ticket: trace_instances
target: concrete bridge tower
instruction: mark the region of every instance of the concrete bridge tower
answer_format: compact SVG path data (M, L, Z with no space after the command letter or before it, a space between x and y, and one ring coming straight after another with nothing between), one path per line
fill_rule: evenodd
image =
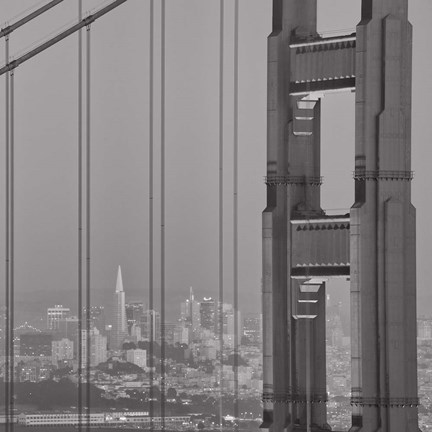
M363 0L361 20L355 33L331 38L322 38L316 31L317 0L273 0L273 30L268 39L268 99L267 206L263 213L263 243L264 411L262 428L275 432L330 430L326 418L325 308L325 279L334 276L351 277L351 319L352 431L373 432L418 432L417 404L415 226L415 210L411 203L411 85L412 29L408 19L408 0ZM355 164L354 173L355 201L349 214L328 217L320 205L320 98L323 94L341 90L356 91Z

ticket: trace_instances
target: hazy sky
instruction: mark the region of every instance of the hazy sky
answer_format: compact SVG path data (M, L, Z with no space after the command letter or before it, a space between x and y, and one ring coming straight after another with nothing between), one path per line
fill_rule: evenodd
M149 0L129 0L124 5L92 24L92 295L94 304L109 304L115 289L117 265L121 265L127 299L146 300L148 293L148 97ZM76 310L77 269L77 37L76 34L16 69L16 289L18 317L43 311L46 306L61 303ZM169 317L179 313L179 303L193 286L199 298L205 295L218 296L218 62L219 0L167 0L166 153L167 162L166 285ZM261 212L265 206L266 90L266 39L271 29L271 0L240 0L240 174L239 192L240 220L240 298L242 312L260 311L261 249ZM410 19L414 26L413 127L413 201L418 210L418 291L422 314L432 305L427 274L432 254L432 235L428 222L431 205L429 197L432 125L429 106L432 93L430 42L431 0L410 0ZM345 94L324 98L322 124L323 204L325 208L349 208L353 201L354 95ZM232 286L232 173L233 0L226 0L225 111L226 199L225 203L226 297L230 302ZM65 0L62 4L14 33L11 39L11 53L17 53L76 19L78 0ZM360 0L319 0L320 30L353 29L360 19ZM14 21L13 17L25 9L39 3L35 0L0 0L1 21ZM156 126L155 146L159 146L159 62L157 37L155 74ZM159 240L159 194L156 181L155 240ZM83 0L85 11L99 6L101 1ZM159 177L159 152L155 151L155 176ZM156 31L159 35L159 4L156 0ZM0 177L0 201L4 202L4 180ZM1 134L0 160L4 162L4 138ZM157 257L155 288L159 286L159 261ZM0 118L4 120L4 106L0 103ZM4 212L0 212L0 226L4 226ZM3 84L0 88L0 99L5 100ZM0 278L5 278L2 265Z

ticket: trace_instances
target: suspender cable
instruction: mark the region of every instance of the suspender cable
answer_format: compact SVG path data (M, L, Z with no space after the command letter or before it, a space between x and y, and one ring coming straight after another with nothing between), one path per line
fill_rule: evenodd
M161 402L161 428L165 431L165 80L166 76L165 65L165 45L166 41L165 34L165 0L161 0L161 327Z
M79 432L83 431L81 422L82 416L82 366L83 362L82 353L82 314L83 310L82 291L82 279L83 275L82 270L82 210L83 206L82 197L82 160L83 156L82 147L83 119L82 107L83 103L83 99L82 95L83 89L82 67L83 63L82 52L82 30L78 30L78 264L77 262L78 270L78 319L78 399L77 403L78 409L78 424ZM78 1L78 16L80 22L82 19L82 0Z
M150 319L150 340L149 355L150 379L149 404L150 426L151 432L153 432L154 428L153 418L154 416L154 407L153 394L154 374L153 370L154 364L153 358L154 354L154 339L153 335L154 329L153 319L154 299L154 254L154 239L153 235L154 225L153 215L154 211L154 203L153 199L154 189L154 173L153 169L154 149L154 118L153 114L154 106L154 0L150 0L150 24L149 28L150 33L149 52L149 306L148 319Z
M9 194L10 190L10 141L9 143L10 133L9 129L10 123L9 113L10 111L10 100L9 95L10 87L10 73L8 72L5 78L5 322L5 378L5 407L6 429L9 432L10 416L10 365L10 322L9 317L10 297L10 280L9 276L10 264L10 249L9 245L10 223L9 217L10 207L9 208L10 200ZM6 63L9 62L9 36L5 37L5 51Z
M90 231L91 227L90 222L91 210L90 206L91 178L91 154L90 150L91 138L91 98L91 77L90 62L91 34L90 30L91 26L87 24L87 45L86 68L86 331L87 335L86 342L86 397L87 406L86 417L87 421L86 428L87 432L90 432L90 414L91 410L90 391L90 362L91 358L90 319L91 321L90 308L91 303L90 294L90 284L91 278L90 269L90 254L91 250L90 237Z
M9 63L9 34L14 30L63 0L56 0L21 20L13 25L0 30L0 37L5 37L6 45L6 65L0 69L0 75L6 73L5 111L6 122L5 133L6 137L5 160L6 187L5 244L6 267L5 272L6 339L5 360L5 404L6 432L13 431L14 357L13 337L14 315L14 213L14 151L13 147L14 137L13 118L14 102L14 69L20 64L24 62L80 29L85 25L89 26L92 22L128 0L115 0L110 4L51 39L15 60ZM88 60L88 120L87 136L88 146L88 169L87 196L88 200L87 213L87 247L88 251L87 268L87 329L89 332L90 318L90 233L90 204L89 192L90 184L90 148L90 64ZM82 80L80 77L79 106L79 190L82 190L81 162L82 158L81 144L82 136ZM79 268L82 261L82 238L81 234L82 194L79 192L79 253ZM79 328L82 332L82 271L79 270L78 294L79 294ZM81 379L82 365L82 341L80 332L79 339L79 380ZM87 393L89 402L90 386L89 388L90 370L87 368ZM90 358L90 340L88 336L87 355L87 363L89 368ZM78 408L82 410L82 398L81 389L78 391ZM88 59L90 55L90 37L88 33ZM79 0L79 12L81 17L82 13L81 0ZM81 431L81 424L78 425Z
M9 235L10 257L9 284L10 288L9 297L9 304L8 308L9 312L9 332L10 354L10 361L9 365L10 369L10 386L9 390L10 406L10 431L13 432L14 428L14 343L14 71L12 71L10 75L10 138L9 142L10 146L10 190L9 194L10 202L10 231Z
M238 48L239 38L239 0L235 0L234 7L234 98L234 137L233 172L233 286L234 320L234 406L235 430L238 431L238 423L239 411L238 407L239 387L238 379L239 331L239 315L238 311L239 307L238 300L238 92L239 76L238 72L239 64Z
M224 274L223 259L223 175L223 133L224 129L223 108L224 97L223 88L224 83L223 79L224 65L224 0L220 0L220 30L219 77L219 294L218 307L219 335L220 367L220 380L219 384L220 394L219 404L220 426L220 430L223 430L222 420L223 410L223 349L224 345L223 340L223 307L224 293L223 278Z
M14 247L14 234L13 211L14 205L13 180L14 172L13 161L14 153L13 149L14 133L13 127L14 119L13 113L14 93L14 73L7 72L5 82L5 190L5 276L5 316L6 320L5 327L5 381L4 385L5 389L5 409L6 431L12 431L14 427L13 419L14 393L14 329L14 267L13 263ZM0 37L5 37L5 56L6 64L9 64L9 36L15 30L64 0L53 0L44 6L29 14L15 23L0 30Z

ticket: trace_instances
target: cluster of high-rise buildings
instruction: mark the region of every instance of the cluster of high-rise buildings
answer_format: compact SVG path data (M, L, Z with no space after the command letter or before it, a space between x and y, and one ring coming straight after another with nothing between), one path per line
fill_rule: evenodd
M217 339L222 335L226 346L233 348L235 330L237 330L239 337L242 333L242 329L241 312L237 313L238 324L236 329L235 323L236 315L233 306L227 303L222 304L214 299L204 297L202 301L197 301L195 297L191 286L188 299L181 303L180 318L178 325L175 328L172 336L174 343L179 343L190 344L194 342Z
M165 343L169 345L184 344L189 345L193 343L215 341L222 333L225 346L233 348L235 340L234 335L237 329L240 344L242 337L246 337L249 342L258 346L261 341L261 316L248 316L242 321L240 311L236 314L232 305L227 303L222 304L210 297L205 297L200 301L196 300L192 287L190 288L189 297L180 304L180 318L174 322L162 322L158 311L146 308L144 302L126 302L122 281L120 267L116 287L116 298L114 315L113 319L114 323L111 333L111 347L120 349L125 342L153 341L160 344L163 335ZM237 327L235 321L236 315L238 320Z
M238 338L236 342L260 347L261 341L261 315L246 315L242 321L240 311L236 315L232 305L227 303L222 304L210 297L205 297L200 301L196 300L192 287L187 298L180 304L179 317L173 322L162 323L159 311L147 309L144 302L126 302L121 270L119 266L112 306L108 314L103 306L91 306L89 310L83 308L81 325L77 316L73 315L70 308L63 305L57 305L47 308L46 328L42 330L25 324L15 329L15 353L20 367L17 373L17 378L22 381L38 381L48 377L53 368L69 367L73 370L77 370L80 357L82 369L89 363L90 368L107 361L109 357L118 355L144 369L147 368L148 354L141 343L153 341L159 345L163 335L166 345L187 346L191 349L193 357L199 360L217 360L220 347L220 335L222 335L224 349L228 352L234 348L236 330ZM236 316L238 320L236 327L235 322Z

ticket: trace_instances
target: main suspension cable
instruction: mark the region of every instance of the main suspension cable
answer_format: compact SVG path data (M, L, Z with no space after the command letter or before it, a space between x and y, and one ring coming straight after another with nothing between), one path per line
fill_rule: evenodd
M40 7L39 7L43 2L33 6L21 12L10 19L10 21L15 21L17 18L24 17L11 24L5 22L5 27L0 29L0 37L4 37L10 34L14 31L37 17L41 15L55 6L61 3L64 0L53 0ZM26 13L33 9L35 10L28 14Z

